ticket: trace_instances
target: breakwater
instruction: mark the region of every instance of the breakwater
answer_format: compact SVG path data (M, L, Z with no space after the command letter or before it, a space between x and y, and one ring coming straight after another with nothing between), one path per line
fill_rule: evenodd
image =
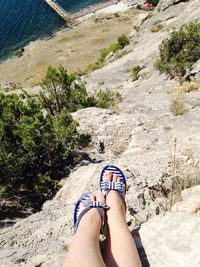
M62 18L65 22L69 22L69 20L73 20L89 14L94 13L97 11L107 7L114 4L118 2L119 1L113 0L104 0L100 2L89 6L81 9L79 11L71 13L67 13L56 1L50 0L43 0Z
M66 22L68 22L69 18L69 16L67 12L56 2L52 0L44 0L60 17Z

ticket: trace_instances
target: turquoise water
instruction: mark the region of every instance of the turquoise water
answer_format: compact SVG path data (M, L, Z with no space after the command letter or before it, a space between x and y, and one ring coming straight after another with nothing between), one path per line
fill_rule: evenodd
M43 38L48 36L52 34L56 31L64 27L64 23L62 19L46 4L44 0L0 0L0 61L4 60L13 55L17 49L21 48L30 42L35 40L39 38ZM82 8L102 1L96 0L56 0L65 10L69 12L73 12L77 11Z

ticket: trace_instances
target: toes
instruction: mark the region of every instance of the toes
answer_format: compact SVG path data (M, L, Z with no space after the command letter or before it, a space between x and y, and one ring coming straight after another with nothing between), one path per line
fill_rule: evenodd
M95 195L91 195L90 197L92 201L95 201L96 200L96 196Z
M117 182L118 176L115 174L113 174L113 182Z
M106 171L103 177L103 179L107 181L111 181L112 179L112 174L113 173L109 172Z
M120 182L120 177L117 176L117 175L110 172L105 172L103 179L107 181Z
M104 202L105 202L105 198L102 192L98 192L97 197L96 195L97 201Z

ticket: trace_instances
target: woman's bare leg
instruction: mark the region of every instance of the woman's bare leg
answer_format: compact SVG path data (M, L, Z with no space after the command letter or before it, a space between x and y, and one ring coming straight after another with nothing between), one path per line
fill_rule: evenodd
M129 230L125 220L125 207L123 202L121 198L115 190L111 190L106 198L106 203L110 208L107 212L107 218L108 228L105 248L103 257L107 267L142 267L141 263L135 243L133 238ZM115 175L110 174L112 173L106 173L103 180L107 180L115 182L121 180Z
M98 212L96 208L92 208L83 216L80 222L76 233L66 258L64 262L64 267L105 267L100 251L99 244L99 238L101 223L101 219ZM97 201L105 201L102 193L97 194ZM95 200L95 197L93 195L92 200Z

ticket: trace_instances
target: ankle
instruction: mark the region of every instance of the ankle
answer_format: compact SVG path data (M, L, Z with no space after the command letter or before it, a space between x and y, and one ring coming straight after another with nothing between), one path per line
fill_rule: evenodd
M110 233L115 233L127 228L127 224L125 218L126 217L117 217L111 216L113 217L109 217L107 220L108 230Z
M125 209L126 211L125 204L122 198L119 194L118 192L114 191L110 191L106 199L106 204L111 208L108 211L108 213L113 214L111 213L116 213L120 215L120 214L124 216L125 214Z
M115 209L111 210L111 208L107 213L107 220L110 221L118 221L122 222L125 221L125 214L124 207L120 208L122 209Z

